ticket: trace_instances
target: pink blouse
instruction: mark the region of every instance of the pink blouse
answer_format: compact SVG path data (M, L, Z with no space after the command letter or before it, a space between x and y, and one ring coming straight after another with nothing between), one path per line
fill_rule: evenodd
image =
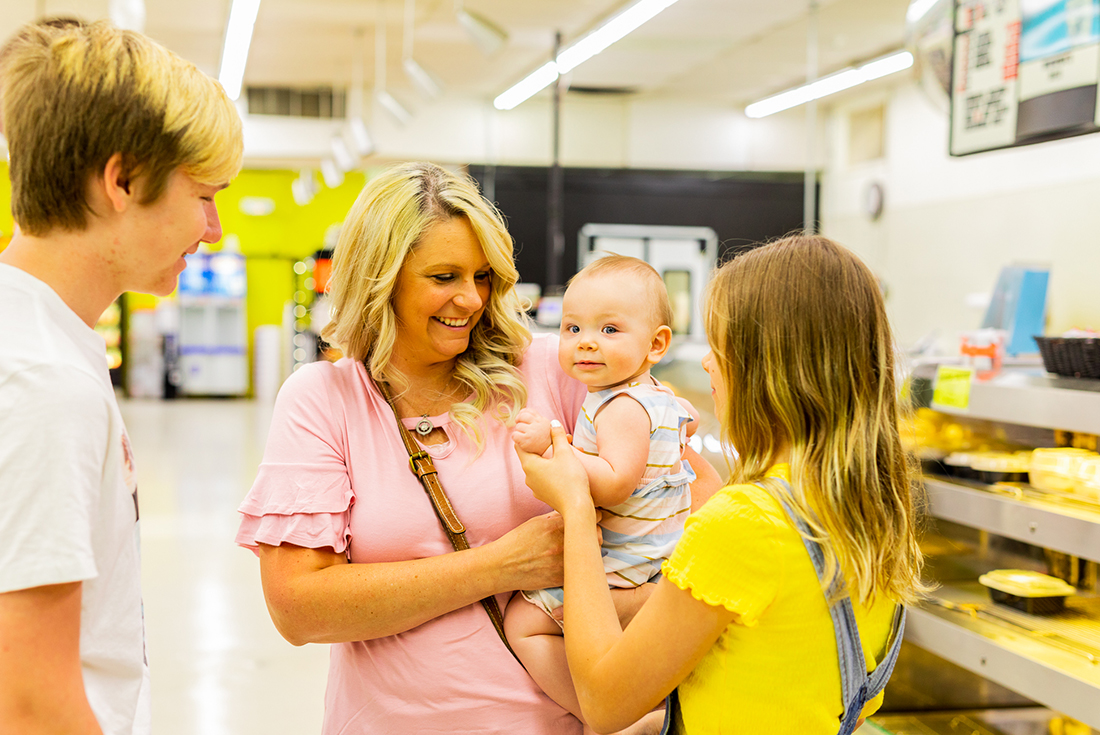
M388 562L441 555L453 551L421 485L411 471L389 407L372 385L362 364L345 358L334 364L321 362L305 366L286 381L278 397L264 457L252 489L238 508L243 516L236 543L257 551L257 543L346 550L352 563ZM478 602L391 637L331 645L323 734L491 733L580 734L580 723L541 692L500 641L483 607ZM496 420L484 420L485 447L480 456L445 414L431 419L451 437L447 443L428 447L450 500L466 526L470 547L484 545L549 508L532 497L514 451L509 429ZM559 418L570 432L586 392L585 386L565 376L557 365L557 336L536 335L520 367L528 389L528 405L545 416ZM502 611L511 594L497 595Z

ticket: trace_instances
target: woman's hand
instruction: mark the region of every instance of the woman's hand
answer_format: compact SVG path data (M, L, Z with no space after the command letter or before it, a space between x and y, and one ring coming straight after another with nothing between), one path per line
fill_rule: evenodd
M516 450L526 476L527 484L532 490L536 498L546 503L564 515L577 507L590 511L594 516L595 512L589 489L588 478L584 468L573 452L563 428L558 421L552 420L551 425L552 456L546 457L525 451L517 445Z
M497 588L504 590L539 589L562 586L564 579L563 553L564 525L560 515L555 512L531 518L488 546L496 546L501 556L498 568L503 577Z

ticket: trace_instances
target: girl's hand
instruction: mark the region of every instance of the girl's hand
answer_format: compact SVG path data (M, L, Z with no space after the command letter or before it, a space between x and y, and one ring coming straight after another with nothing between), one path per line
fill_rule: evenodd
M517 444L517 453L526 476L527 483L536 497L564 515L578 505L592 513L594 523L595 511L589 490L587 474L574 453L562 426L556 420L550 422L553 453L549 458L526 451Z
M529 453L543 455L551 445L550 421L532 409L524 408L518 415L513 430L512 437L517 447Z

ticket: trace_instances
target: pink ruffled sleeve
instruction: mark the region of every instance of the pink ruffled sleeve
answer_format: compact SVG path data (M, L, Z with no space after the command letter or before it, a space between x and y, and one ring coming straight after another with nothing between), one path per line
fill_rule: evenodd
M235 542L256 552L260 543L276 546L285 543L311 548L329 548L343 554L349 543L349 510L354 500L346 464L347 442L343 427L338 368L328 363L316 363L305 366L288 378L278 395L263 460L252 488L239 507L242 519Z

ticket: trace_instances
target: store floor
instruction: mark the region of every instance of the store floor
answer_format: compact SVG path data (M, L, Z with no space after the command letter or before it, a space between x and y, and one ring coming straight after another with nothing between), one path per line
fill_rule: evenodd
M328 646L292 647L277 634L265 609L256 557L233 543L237 525L236 508L255 476L270 420L270 408L251 401L130 401L119 401L136 456L140 498L144 604L149 658L153 679L153 730L156 735L307 735L320 732L328 654Z
M153 730L156 735L309 735L320 731L329 647L320 645L291 646L275 631L264 605L256 557L233 543L237 525L236 508L254 479L270 422L271 407L252 401L169 401L119 400L136 456L140 499L144 605L153 688ZM883 732L865 725L860 732Z

